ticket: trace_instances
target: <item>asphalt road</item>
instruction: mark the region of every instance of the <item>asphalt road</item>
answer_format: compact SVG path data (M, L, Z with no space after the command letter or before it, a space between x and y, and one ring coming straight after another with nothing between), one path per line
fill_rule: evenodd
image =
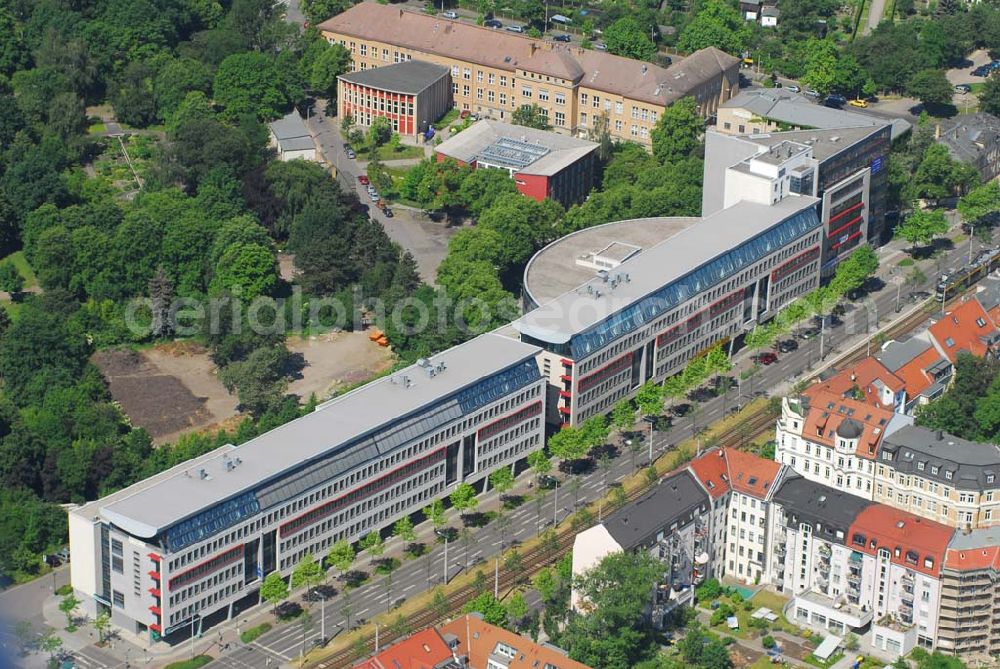
M448 241L458 228L448 226L445 222L432 222L425 213L415 211L405 207L392 206L393 217L389 218L372 202L363 186L358 182L357 177L365 172L357 160L348 159L344 151L344 143L341 136L338 118L326 116L322 111L321 103L317 103L317 109L307 121L325 158L336 168L338 183L348 192L354 192L362 203L367 206L369 215L381 224L390 238L414 256L420 276L427 283L434 284L437 269L447 253Z
M694 430L718 420L737 403L747 401L752 394L784 388L819 362L820 338L799 341L799 350L780 356L775 364L763 367L725 398L717 397L703 403L697 411L676 420L670 430L654 434L654 457L691 436ZM430 555L403 563L393 574L390 582L379 576L349 594L353 605L352 623L384 613L398 600L412 597L441 582L444 568L443 546L434 543ZM298 623L277 626L249 646L241 646L225 653L210 666L243 669L294 660L301 650L321 638L319 604L313 604L313 628L304 632ZM831 329L823 342L827 358L832 357L832 349L856 343L869 326L874 333L877 321L887 324L896 306L897 292L889 271L899 256L891 262L885 263L886 286L872 295L867 306L856 304L843 318L841 324ZM557 497L550 492L545 499L540 514L533 500L509 514L511 523L505 534L504 544L509 547L512 541L523 541L537 534L539 529L552 523L553 516L561 520L574 510L574 495L565 484ZM448 571L450 579L465 570L467 559L472 569L482 568L487 576L492 576L493 557L501 547L496 522L474 532L474 539L467 549L453 541L449 548ZM334 638L345 631L345 617L342 611L343 599L338 593L325 606L326 637ZM578 497L580 503L597 499L604 491L605 473L597 471L582 477ZM614 461L606 476L608 483L621 480L633 471L631 454L624 450ZM899 291L902 312L912 305L907 296L913 290L931 290L937 273L933 266L923 269L928 278L927 284L911 286ZM958 263L968 250L962 245L947 255L942 264ZM737 368L731 373L735 378L748 364L748 353L744 351L736 356ZM368 571L363 555L358 567ZM481 505L487 505L492 496L488 494ZM478 561L486 561L481 567L474 565ZM459 527L457 519L451 526Z

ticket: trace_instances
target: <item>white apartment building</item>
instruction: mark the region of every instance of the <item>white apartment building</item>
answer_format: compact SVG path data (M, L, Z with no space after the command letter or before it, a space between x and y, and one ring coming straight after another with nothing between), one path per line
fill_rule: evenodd
M869 604L873 615L873 646L891 654L906 654L916 646L933 650L937 633L941 592L941 574L948 545L955 531L946 526L882 504L872 504L859 513L850 527L849 547L862 555L860 600Z
M789 466L802 476L871 500L875 486L875 464L879 447L887 436L908 425L912 425L913 418L823 390L814 389L797 398L783 398L782 413L776 428L776 460Z
M774 495L773 548L774 562L771 570L774 586L794 597L786 614L797 623L841 636L847 633L863 634L870 630L872 645L891 655L905 654L918 645L930 649L935 646L943 560L953 529L800 477L789 478Z
M868 501L799 476L790 475L773 496L771 520L772 543L769 576L774 587L794 597L786 616L802 625L831 632L839 636L849 632L861 632L871 623L873 616L870 606L862 599L860 590L861 556L846 546L850 526L860 511L870 505Z
M692 461L689 468L713 500L713 555L715 562L713 573L753 584L769 582L768 565L770 538L770 499L789 470L781 464L730 448L719 448L710 450Z
M498 468L509 466L544 445L544 382L536 365L537 348L497 334L486 334L320 405L316 411L238 446L227 445L101 499L73 509L69 514L72 586L87 615L110 611L112 623L133 633L149 633L153 640L184 630L207 627L257 603L262 578L275 570L286 576L305 555L322 557L332 543L343 538L353 542L372 531L380 531L443 496L461 482L478 483Z

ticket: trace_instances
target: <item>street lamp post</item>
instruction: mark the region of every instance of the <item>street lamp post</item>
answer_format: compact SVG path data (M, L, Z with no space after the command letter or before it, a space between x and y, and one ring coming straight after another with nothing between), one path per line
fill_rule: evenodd
M439 529L435 529L436 534L444 539L444 554L443 577L443 584L447 586L448 580L448 553L449 533Z
M975 226L970 224L969 247L969 256L968 256L970 265L972 263L973 255L973 242L975 230Z
M557 479L555 479L555 488L553 510L553 527L555 527L558 523L557 515L558 511L558 492L560 485L560 481Z

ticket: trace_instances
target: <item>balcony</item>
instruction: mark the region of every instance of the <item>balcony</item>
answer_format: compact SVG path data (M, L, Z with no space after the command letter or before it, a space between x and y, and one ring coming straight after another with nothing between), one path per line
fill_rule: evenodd
M157 588L153 587L155 588L149 588L149 592L155 597L159 598L163 595L161 595L161 591Z
M906 584L907 583L911 584L911 587L914 582L914 576L912 572L908 571L903 574L901 578L902 583Z
M863 560L863 554L857 551L852 551L849 557L849 562L857 564L861 564Z
M162 615L162 611L160 607L154 606L150 606L149 609L153 614L159 617L163 616Z
M832 555L832 550L829 545L825 543L821 543L819 547L819 554L824 557L828 558Z
M784 558L786 554L786 543L782 542L776 545L774 549L775 555L781 558Z
M159 572L152 570L148 572L148 573L151 578L157 581L160 581L161 577L159 573Z

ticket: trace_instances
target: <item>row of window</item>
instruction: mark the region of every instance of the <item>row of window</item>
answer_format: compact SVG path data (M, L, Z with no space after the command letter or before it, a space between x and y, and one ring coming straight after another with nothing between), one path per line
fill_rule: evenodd
M223 583L241 575L243 571L242 564L237 564L215 574L210 578L202 580L190 586L182 588L176 592L169 595L168 601L171 609L194 596L206 591L214 589Z

